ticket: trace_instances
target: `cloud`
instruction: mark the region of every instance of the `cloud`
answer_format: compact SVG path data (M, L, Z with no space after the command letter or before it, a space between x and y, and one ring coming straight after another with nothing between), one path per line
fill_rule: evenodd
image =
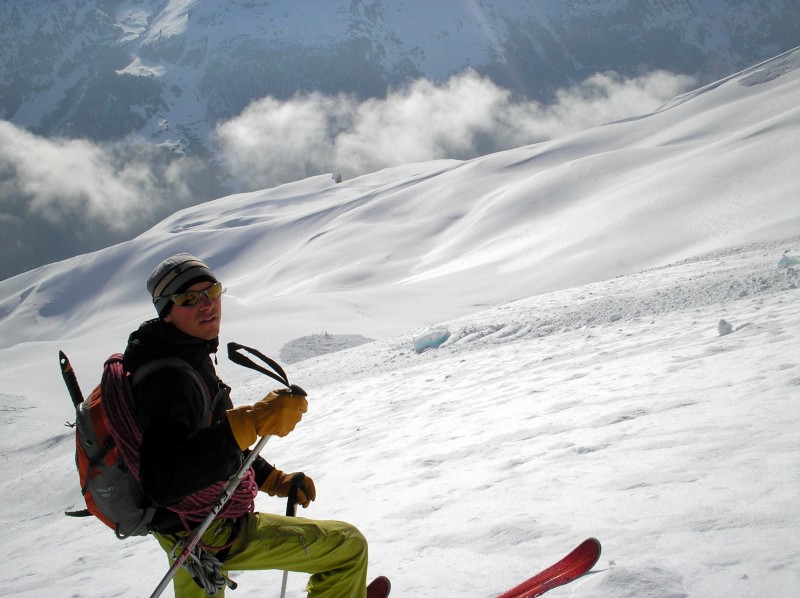
M390 166L442 158L464 159L561 136L603 123L650 112L688 88L693 80L661 71L628 80L613 73L599 74L570 89L560 91L554 104L546 105L519 99L471 70L440 83L422 79L404 88L390 90L385 98L358 100L352 96L299 95L285 102L268 97L254 102L237 117L218 125L212 136L220 162L236 184L223 189L217 163L179 155L135 137L112 143L97 143L80 139L46 139L2 120L0 126L0 278L77 253L95 250L134 236L178 209L238 190L265 188L327 172L339 172L348 178Z
M404 88L390 91L385 98L360 101L351 96L310 93L283 102L269 97L253 102L240 116L220 124L212 135L226 169L246 188L262 188L330 171L355 176L389 166L441 158L463 159L557 137L606 122L649 112L687 88L692 80L660 71L629 80L610 73L596 75L574 88L560 91L552 105L513 99L510 92L469 70L442 83L421 79ZM80 139L47 139L0 120L0 219L6 221L36 217L54 224L68 219L120 232L137 231L181 207L210 198L197 195L199 173L204 169L198 159L176 156L136 137L103 145Z
M187 182L192 172L200 167L195 159L171 160L158 148L134 138L114 144L96 144L82 139L48 139L36 136L5 121L0 121L0 208L7 217L13 202L16 210L55 222L71 216L77 216L115 230L126 230L151 219L167 205L186 205L191 196Z
M223 160L228 170L239 180L251 188L270 187L278 183L299 180L320 172L321 165L330 163L335 150L334 142L339 132L352 126L351 119L358 105L351 99L343 95L333 97L312 93L286 102L267 97L249 105L241 115L218 126L212 137L221 148Z
M254 102L237 117L218 125L213 136L226 167L242 184L252 188L263 188L321 173L335 171L354 176L389 166L441 158L467 159L492 152L550 139L601 124L650 112L690 87L694 82L691 78L660 71L634 78L624 78L614 73L597 74L575 87L557 92L555 103L548 105L513 98L509 92L470 70L439 84L421 79L405 88L390 91L385 98L359 101L349 96L324 96L318 93L297 96L285 102L268 97Z
M132 237L181 207L209 199L208 191L220 188L207 179L213 178L196 158L181 157L136 138L108 144L100 144L78 139L48 139L37 136L6 121L0 121L0 279L76 254L96 250Z

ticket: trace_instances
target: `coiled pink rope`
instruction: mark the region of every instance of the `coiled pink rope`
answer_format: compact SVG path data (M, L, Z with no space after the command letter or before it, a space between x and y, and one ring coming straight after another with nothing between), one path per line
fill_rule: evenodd
M140 480L139 454L142 438L142 432L133 409L134 402L130 385L126 379L127 375L123 370L121 354L114 354L105 362L101 383L103 405L109 430L114 439L119 456L137 480ZM185 520L200 521L208 514L219 497L227 481L223 480L193 493L168 508L178 514ZM255 480L255 474L252 466L244 476L231 497L217 516L228 518L240 517L254 510L254 500L259 488Z

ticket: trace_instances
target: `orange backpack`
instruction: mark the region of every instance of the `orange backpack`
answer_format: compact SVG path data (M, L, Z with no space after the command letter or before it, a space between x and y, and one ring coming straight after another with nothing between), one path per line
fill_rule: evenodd
M121 364L122 354L114 354L105 362L103 380L85 400L69 360L63 352L58 352L62 373L76 411L76 451L75 458L86 509L65 512L69 516L78 517L95 516L114 531L119 539L149 534L156 507L142 491L139 483L121 458L109 425L103 396L111 396L103 390L106 384L126 384L132 386L148 374L163 367L179 367L192 375L198 384L202 385L198 374L183 360L176 358L167 358L154 361L139 369L133 377L124 373L121 367L108 367L113 364Z

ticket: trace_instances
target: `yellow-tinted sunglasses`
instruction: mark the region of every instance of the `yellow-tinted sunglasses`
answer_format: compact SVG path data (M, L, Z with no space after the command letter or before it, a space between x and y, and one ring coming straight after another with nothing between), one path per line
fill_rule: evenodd
M166 296L176 305L180 307L191 307L196 306L201 302L203 295L211 301L215 300L223 294L225 290L221 282L217 282L207 289L200 291L187 291L183 293L174 294Z

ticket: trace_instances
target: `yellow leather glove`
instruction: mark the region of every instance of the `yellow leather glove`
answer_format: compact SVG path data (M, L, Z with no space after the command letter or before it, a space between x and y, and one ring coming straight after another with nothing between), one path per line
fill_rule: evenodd
M265 481L261 486L261 490L272 496L279 497L288 497L292 487L295 476L302 475L302 481L297 486L297 502L306 508L310 505L310 502L315 500L316 496L315 486L313 481L308 475L297 473L286 473L274 468Z
M238 407L227 411L228 421L234 437L241 450L245 450L253 444L259 436L275 435L283 437L293 430L307 410L308 403L304 395L298 394L289 389L281 389L270 393L254 405Z

